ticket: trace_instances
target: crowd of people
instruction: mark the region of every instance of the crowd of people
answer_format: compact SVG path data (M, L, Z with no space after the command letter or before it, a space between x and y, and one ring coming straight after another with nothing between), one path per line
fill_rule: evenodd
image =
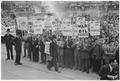
M70 36L63 36L62 34L58 36L59 35L51 35L47 36L41 35L33 35L35 34L25 32L23 37L20 31L17 31L16 34L18 36L14 37L11 35L9 35L10 30L7 30L8 33L4 36L5 41L7 49L7 60L11 59L10 58L10 53L8 52L11 52L11 57L12 61L14 59L13 55L12 46L13 44L15 46L16 54L15 66L23 63L20 63L20 59L22 51L22 44L24 47L24 56L22 57L27 57L31 60L29 61L37 62L41 61L41 64L47 64L47 68L51 71L51 67L55 67L56 72L60 72L59 67L64 68L68 68L85 72L89 73L91 71L101 75L102 74L100 68L109 63L113 62L115 62L110 60L113 59L117 61L115 61L117 66L115 66L115 68L118 67L119 65L119 34L117 31L113 31L115 29L113 28L118 28L117 30L119 31L118 25L117 26L116 22L118 23L118 16L112 16L114 17L108 16L104 17L104 22L101 22L101 35L99 36L90 36L87 38L81 38L75 37L77 38L73 38ZM50 42L50 44L49 48L50 54L46 54L45 52L45 48L46 42ZM51 60L47 60L49 55L53 58ZM118 68L116 72L114 72L118 75L119 73ZM101 43L100 39L104 39L103 40ZM114 32L113 34L112 31ZM40 59L39 57L40 55ZM100 74L99 72L100 70Z

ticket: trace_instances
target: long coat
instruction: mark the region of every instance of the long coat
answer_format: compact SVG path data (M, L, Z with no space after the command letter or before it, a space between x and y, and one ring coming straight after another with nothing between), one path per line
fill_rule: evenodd
M44 53L45 49L45 45L42 40L41 42L40 40L40 52L43 53Z
M15 45L15 49L17 53L18 52L21 53L22 51L22 39L20 38L15 38L13 44Z
M65 65L70 68L73 68L74 62L74 50L72 46L73 42L71 41L69 41L67 46L67 43L66 42L65 46L64 50L65 49L64 53L64 57ZM69 46L69 47L68 48L68 46Z
M58 48L58 45L52 41L50 44L50 55L53 57L58 57L58 50L57 52Z
M4 37L6 45L6 46L11 47L13 43L15 37L14 36L10 34L8 36L7 33Z
M93 50L92 55L92 59L95 54L96 58L97 59L102 59L102 46L97 44L96 44Z
M89 59L90 57L90 49L87 45L85 49L82 44L80 51L81 53L80 57L81 55L81 59Z

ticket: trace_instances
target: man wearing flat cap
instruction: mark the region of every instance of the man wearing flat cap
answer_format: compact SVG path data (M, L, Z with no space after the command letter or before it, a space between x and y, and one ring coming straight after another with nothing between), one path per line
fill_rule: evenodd
M7 56L6 60L10 60L10 55L12 60L14 59L13 56L13 47L12 49L13 44L14 36L10 34L10 29L6 29L8 30L6 32L8 33L4 36L5 40L6 48L7 52ZM11 52L11 56L10 54Z

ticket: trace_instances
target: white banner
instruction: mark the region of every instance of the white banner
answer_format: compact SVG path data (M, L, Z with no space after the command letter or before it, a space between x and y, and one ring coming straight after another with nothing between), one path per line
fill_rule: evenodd
M42 28L38 26L36 27L34 27L34 34L42 34L43 32L43 28Z
M16 19L17 21L17 23L18 29L23 30L28 30L28 21L27 17L20 17Z
M77 27L73 27L72 30L73 36L78 36L79 32L79 28Z
M33 24L34 34L42 34L43 32L44 24L42 20L35 19L37 20L33 20Z
M88 22L87 21L83 24L78 26L79 30L78 36L81 38L84 38L89 36L88 31Z
M50 46L50 42L46 42L45 45L45 52L46 54L50 54L50 49L49 51Z
M62 34L65 36L72 36L73 35L72 31L72 27L71 26L67 26L67 25L63 27L62 28Z
M79 25L83 25L85 22L85 18L83 17L77 17L77 21L76 24Z
M90 32L91 36L100 35L100 22L98 21L90 21Z

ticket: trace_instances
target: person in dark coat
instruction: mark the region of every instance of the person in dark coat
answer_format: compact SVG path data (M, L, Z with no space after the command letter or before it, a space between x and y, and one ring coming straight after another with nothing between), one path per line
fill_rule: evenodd
M53 38L51 43L50 44L50 55L52 58L51 62L50 60L47 67L49 71L50 70L51 70L52 67L54 67L56 72L60 72L58 66L57 62L58 64L58 57L57 50L58 46L56 40L56 38L53 34Z
M32 53L32 41L33 35L31 33L30 35L27 39L28 47L28 56L31 62L32 58L31 60L32 57L31 55Z
M10 34L10 29L7 29L7 33L4 37L6 46L7 54L7 56L6 60L9 60L10 58L10 52L11 54L11 59L13 60L14 59L13 56L13 41L15 37L14 36Z
M19 30L17 33L16 31L16 38L14 40L15 49L16 53L15 65L22 65L22 63L20 63L21 56L22 48L22 39L20 35L20 34Z
M32 54L33 58L32 56L34 62L38 62L39 60L39 50L38 41L36 37L33 37L32 40Z
M89 60L90 56L90 49L88 45L88 42L84 42L82 47L81 50L81 69L84 73L85 72L89 73L89 64L90 58Z
M109 64L107 64L101 67L99 72L100 80L116 80L118 77L118 73L120 73L116 71L118 71L118 67L116 61L115 63L115 59L110 59Z
M43 38L41 41L40 39L40 46L41 58L41 65L42 63L46 64L46 60L45 47L45 42Z
M59 65L60 67L64 68L64 47L65 41L64 43L63 37L61 37L59 42L58 53Z
M72 42L71 38L68 38L68 39L65 45L65 51L64 56L65 62L65 66L71 69L73 69L74 63L74 50L72 46L73 46L73 42Z
M103 57L102 51L102 47L98 42L98 40L96 40L95 43L94 50L93 48L92 56L91 56L93 60L92 64L93 68L93 72L99 73L98 72L101 66L102 57Z
M73 43L74 51L74 61L75 63L74 70L79 69L79 63L80 65L79 61L80 57L79 59L79 46L80 48L79 44L80 45L79 41L75 40L74 45Z

